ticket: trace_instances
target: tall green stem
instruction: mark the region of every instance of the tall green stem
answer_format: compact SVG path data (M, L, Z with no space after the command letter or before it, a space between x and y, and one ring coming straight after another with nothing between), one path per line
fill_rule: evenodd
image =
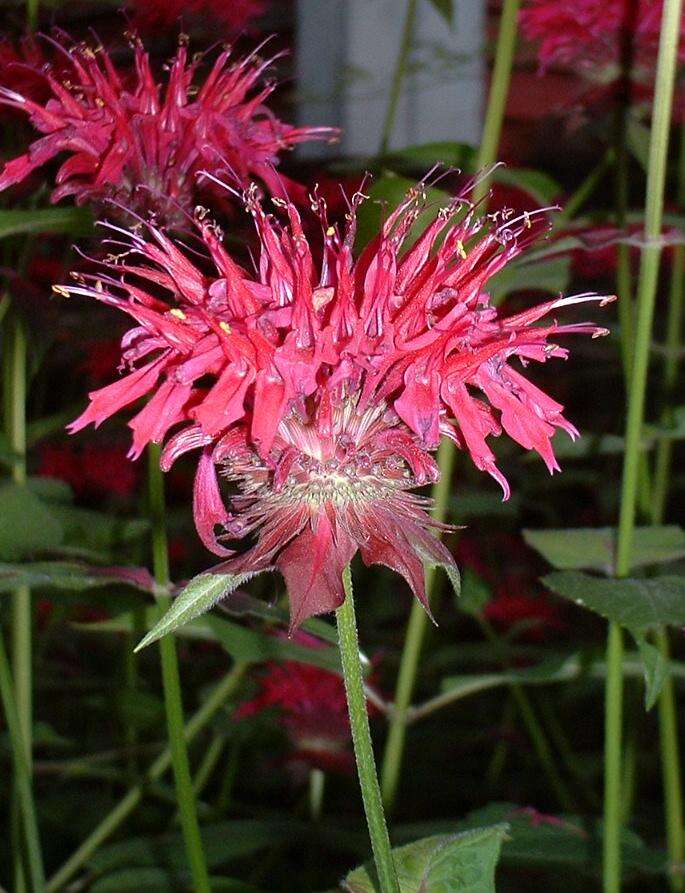
M616 576L625 578L630 571L636 512L640 458L640 438L643 425L650 346L661 249L660 242L670 125L682 0L665 0L657 65L648 166L644 237L638 281L636 327L630 381L616 559ZM620 783L622 696L622 634L619 627L610 623L607 650L607 677L605 713L605 776L604 893L618 893L621 885L621 855L620 851L621 811Z
M2 634L0 632L0 694L12 748L15 787L21 813L29 876L33 893L41 893L45 888L40 842L31 783L31 769L28 759L22 719L17 706L11 672Z
M26 23L28 31L35 31L38 22L39 0L26 0Z
M88 837L48 881L45 893L56 893L68 882L110 835L116 831L142 800L146 785L156 781L168 770L172 763L171 747L167 747L150 766L144 777L144 782L133 787L129 791L99 824ZM186 744L190 743L209 722L237 687L244 675L246 664L236 664L228 674L217 685L187 723L183 731L183 739Z
M183 711L180 678L175 640L172 636L165 636L160 641L160 652L166 716L180 818L187 855L193 879L193 888L196 893L211 893L197 814L196 802L189 766L187 750L183 732ZM160 452L158 447L150 446L148 453L149 462L148 475L149 498L152 533L153 567L156 584L161 587L168 587L170 581L165 514L164 483L162 473L159 467ZM165 614L170 602L169 596L160 596L159 600L159 618Z
M682 783L675 689L670 673L666 678L658 703L661 757L665 811L665 821L669 860L672 867L671 888L678 893L685 890L685 879L682 873L682 865L685 860L685 846ZM666 330L666 352L663 371L663 394L665 402L661 418L662 425L669 425L673 421L672 408L673 393L678 380L679 366L678 353L680 348L685 292L685 248L678 244L673 252ZM672 441L663 436L657 443L652 494L652 523L658 525L664 522L671 468ZM685 208L685 127L681 127L678 175L678 200L680 209ZM657 633L657 644L666 663L670 662L670 646L667 630Z
M358 775L366 818L381 893L400 893L379 787L372 744L360 657L350 567L346 566L343 575L345 600L336 612L339 646L353 743Z
M394 707L385 748L381 772L383 799L387 810L391 810L394 804L401 771L407 728L407 713L414 689L420 657L427 626L427 616L416 600L412 606L395 690ZM495 53L495 61L485 117L483 135L476 162L477 171L492 165L497 157L516 43L519 0L504 0ZM455 457L454 446L445 439L438 450L437 459L440 470L440 478L433 489L434 517L443 523L446 519ZM430 600L436 578L434 569L427 574L427 592ZM483 196L488 186L481 182L474 191L474 201Z
M417 0L407 0L405 16L402 32L401 41L391 85L387 108L383 124L379 150L380 155L387 153L396 119L397 110L411 50L417 7Z
M494 64L482 136L476 163L476 170L481 171L488 168L497 161L501 134L510 82L517 37L520 0L504 0L495 51ZM474 190L473 200L477 202L486 195L488 187L487 182L481 181Z

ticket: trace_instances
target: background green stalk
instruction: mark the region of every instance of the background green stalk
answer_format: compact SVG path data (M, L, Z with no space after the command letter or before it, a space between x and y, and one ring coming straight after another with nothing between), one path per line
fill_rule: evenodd
M11 744L14 775L14 784L21 814L28 872L33 893L42 893L45 887L42 859L39 835L32 789L31 769L27 756L27 749L23 734L24 727L17 706L10 668L3 637L0 632L0 695Z
M166 716L181 826L192 876L194 893L211 893L197 814L196 800L189 767L188 754L183 732L183 708L177 652L174 637L169 635L160 639L160 654ZM159 465L160 451L158 446L150 445L148 452L148 474L149 506L152 530L153 571L156 583L162 588L168 587L170 582L165 514L164 481ZM158 596L158 615L160 619L167 611L171 601L169 596Z
M372 744L360 657L352 586L351 571L348 564L343 573L345 600L336 612L339 647L347 700L349 718L358 776L370 839L381 893L400 893L379 787Z
M685 889L685 879L682 873L682 864L685 860L685 849L682 783L675 689L670 673L666 678L658 703L661 759L663 779L666 836L670 863L674 870L670 877L671 888L679 893ZM683 305L685 294L685 247L679 244L673 250L665 344L666 350L663 369L663 396L665 401L661 417L661 425L667 426L673 423L672 402L679 371L679 354L683 321ZM658 440L656 447L651 506L651 520L654 525L663 524L667 505L672 455L672 441L666 436ZM681 127L678 173L678 204L681 211L685 206L685 127ZM657 635L657 644L666 663L670 662L670 646L667 630L661 630Z
M47 882L46 893L57 893L76 873L108 838L116 831L142 800L145 787L158 780L172 766L172 756L171 749L168 745L150 766L143 778L143 782L131 788L127 793L99 824L88 837ZM242 679L246 669L246 664L235 664L233 668L213 690L204 702L190 719L183 730L183 740L187 746L208 723L234 691Z
M407 713L413 694L428 618L420 604L414 600L409 618L394 697L394 709L391 717L381 770L381 785L385 807L390 811L394 806L404 753L407 723ZM480 171L491 166L497 157L516 44L519 0L504 0L495 53L495 61L485 117L483 134L476 161L476 170ZM443 439L436 456L441 475L431 494L434 504L433 516L441 523L447 520L452 475L455 462L455 449L447 439ZM428 599L432 597L436 576L434 568L425 575ZM487 193L487 183L481 182L474 190L473 200L477 201Z
M665 0L656 75L648 165L644 236L637 291L636 325L633 360L631 369L617 545L616 577L626 577L630 572L636 512L640 461L640 441L643 424L651 337L661 250L660 242L670 126L682 0ZM605 775L603 877L603 893L618 893L621 885L621 858L620 845L621 823L622 633L620 627L610 623L607 647L607 678L605 699Z
M390 91L385 117L383 124L378 154L383 155L387 153L395 122L398 106L412 45L412 41L417 9L417 0L407 0L407 4L400 45Z
M15 308L10 307L4 349L4 421L8 445L13 455L11 478L15 484L23 487L26 483L26 403L27 381L27 346L25 326ZM11 651L14 694L25 752L24 758L30 775L32 771L33 700L32 663L32 611L31 594L28 587L22 586L14 590L11 597ZM15 845L14 861L16 893L26 890L21 855ZM17 830L15 813L12 829ZM5 295L2 303L10 301L9 295Z

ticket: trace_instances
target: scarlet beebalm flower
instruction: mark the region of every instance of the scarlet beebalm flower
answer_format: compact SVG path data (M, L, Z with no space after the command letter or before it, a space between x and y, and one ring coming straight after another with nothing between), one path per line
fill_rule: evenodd
M262 60L256 52L234 62L229 48L222 51L202 81L197 76L202 57L188 58L188 49L183 41L169 67L165 86L156 82L148 54L137 39L133 41L135 75L131 79L115 67L108 53L101 47L93 49L84 44L56 45L65 58L58 77L50 66L43 71L52 96L44 105L8 86L0 87L0 105L25 111L32 125L41 135L24 154L7 162L0 174L0 191L22 181L33 171L57 156L68 155L58 172L52 202L74 195L78 204L106 202L109 215L124 206L140 213L154 212L162 223L181 225L209 180L198 180L198 171L220 172L227 169L243 184L255 176L261 178L275 195L298 191L298 186L273 169L280 152L310 139L332 139L338 131L323 127L296 128L279 120L264 104L274 88L274 82L263 83L263 75L274 60Z
M634 75L653 66L658 49L664 0L576 0L572 4L565 0L528 0L521 13L521 23L524 34L529 39L539 43L539 59L543 69L552 64L560 64L579 67L587 72L605 72L613 65L615 77L620 74L620 63L627 50L633 58ZM681 24L680 59L685 59L685 19Z
M505 430L526 449L538 450L551 472L557 468L550 440L558 427L577 436L558 404L526 379L511 362L517 356L523 365L568 354L549 338L570 333L605 334L592 323L532 325L554 311L580 302L611 300L593 295L559 298L502 319L485 290L488 280L519 254L540 229L539 218L503 213L481 220L463 196L454 200L403 254L412 227L426 200L418 188L389 216L380 233L355 261L352 251L359 194L354 198L344 230L328 225L324 205L314 202L322 222L324 246L320 264L315 263L295 206L283 202L290 223L282 225L266 214L252 189L246 199L255 221L261 252L256 273L241 269L224 250L217 228L205 219L198 223L212 266L203 270L158 228L148 225L146 233L121 231L132 250L108 263L115 273L83 278L80 284L57 290L95 298L129 313L139 324L123 338L123 358L133 371L117 382L91 394L91 405L71 426L72 432L101 421L147 394L153 397L133 419L132 458L176 428L163 450L162 466L166 471L183 452L202 449L195 484L194 516L202 541L218 555L233 555L215 536L215 526L223 527L223 541L258 534L255 547L219 566L224 571L243 573L278 567L288 586L293 624L341 605L344 595L340 574L358 549L365 563L382 563L402 574L425 605L424 562L454 568L453 556L430 532L429 501L410 491L439 479L439 469L431 455L444 435L469 452L478 468L489 472L510 493L486 439ZM230 512L223 503L215 470L234 484Z
M343 679L337 674L315 666L294 661L268 662L257 678L259 690L255 697L243 703L236 711L236 718L240 719L258 715L267 709L275 709L292 746L294 760L326 771L351 772L354 764L351 749L351 737L347 704ZM313 637L297 632L294 638L298 644L321 647ZM373 714L373 706L367 702L367 709Z
M135 0L132 4L134 25L143 32L153 32L159 29L172 28L180 23L185 27L190 27L197 22L210 26L214 33L222 37L232 36L249 27L267 9L264 0L200 0Z

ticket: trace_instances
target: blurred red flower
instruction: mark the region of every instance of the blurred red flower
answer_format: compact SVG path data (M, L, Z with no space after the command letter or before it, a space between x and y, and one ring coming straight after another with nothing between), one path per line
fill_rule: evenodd
M198 23L211 27L214 34L220 38L230 37L250 27L258 17L264 13L267 3L263 0L205 0L132 0L133 25L142 32L153 34L159 30L177 27L190 27Z
M286 732L292 747L291 760L327 771L350 773L354 766L351 748L351 737L344 683L339 675L312 665L291 661L267 663L257 678L259 692L254 698L243 703L236 712L236 719L250 717L269 709L275 709L280 723ZM298 632L293 638L296 643L314 648L322 646L311 636ZM370 714L374 713L373 705L366 704Z
M68 156L58 171L51 201L74 195L78 203L105 204L109 216L155 213L161 222L184 226L202 191L215 189L210 177L198 177L199 173L227 172L244 185L251 177L261 177L274 195L303 195L305 190L274 171L280 152L309 139L331 139L337 131L324 127L296 128L281 121L263 104L275 87L272 81L260 86L264 74L275 59L263 60L255 52L233 62L230 50L221 51L205 78L194 84L203 57L190 58L183 42L169 66L164 88L155 79L148 54L137 39L133 44L135 76L116 68L106 49L57 43L69 69L69 77L58 76L49 65L42 70L52 98L43 105L9 85L0 87L0 105L24 111L41 137L31 144L27 152L7 162L0 173L0 190L23 181L29 174L60 154Z
M69 484L78 496L97 496L110 495L118 497L129 497L135 490L138 479L138 469L127 460L125 450L117 446L89 444L80 449L68 444L43 444L39 451L38 476L61 479Z
M113 339L108 339L89 343L85 347L86 356L80 367L93 385L101 385L112 378L121 363L121 345L119 340Z

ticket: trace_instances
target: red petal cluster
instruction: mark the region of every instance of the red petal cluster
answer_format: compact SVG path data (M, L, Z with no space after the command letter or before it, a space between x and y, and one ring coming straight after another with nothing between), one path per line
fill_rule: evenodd
M78 496L101 496L105 494L121 497L130 496L136 489L138 477L137 470L127 459L125 451L117 446L87 445L82 450L76 450L72 446L61 444L46 444L41 448L38 472L40 476L60 479L68 483Z
M263 60L255 53L233 62L229 48L222 51L200 83L197 76L202 57L188 58L188 47L182 42L168 68L165 86L156 82L148 54L137 39L133 43L135 75L118 71L105 48L55 43L60 59L59 70L47 65L42 72L52 97L44 104L6 84L0 88L0 105L24 111L40 136L26 153L7 162L0 173L0 191L25 179L30 173L57 156L68 155L58 172L52 202L74 195L78 204L109 202L108 213L120 205L142 213L154 212L163 224L183 224L203 185L197 178L198 171L227 171L243 185L252 177L260 177L275 195L282 195L285 188L297 191L297 186L273 171L279 152L309 139L331 139L337 131L330 128L297 128L281 121L263 104L274 88L274 82L263 83L263 75L274 60Z
M224 249L217 228L205 219L197 222L208 257L203 264L151 224L144 233L120 230L130 248L104 264L105 270L57 292L93 297L127 312L138 324L122 339L123 359L131 371L116 382L91 394L89 408L71 426L72 432L100 422L146 395L152 397L131 421L133 459L150 443L167 440L162 461L165 470L185 451L202 449L195 484L195 520L202 540L219 555L233 554L214 537L217 524L231 540L254 532L260 537L253 550L226 563L225 569L239 571L278 567L288 582L293 624L342 603L341 571L359 548L366 563L383 563L402 574L424 601L423 562L453 565L452 556L430 533L426 501L409 491L438 478L438 468L430 455L444 435L469 452L476 465L497 479L508 497L509 488L487 440L504 430L526 449L537 450L551 471L557 468L550 440L558 427L576 436L559 404L531 383L514 364L568 356L551 338L571 333L604 334L592 323L534 325L566 304L607 300L590 294L552 300L510 317L500 317L486 290L488 280L521 252L545 224L527 214L516 217L506 211L482 219L463 195L446 207L409 248L409 234L426 201L421 188L410 193L357 260L353 255L357 206L363 196L354 196L344 230L329 225L322 202L314 202L324 232L321 260L316 262L294 205L277 200L289 217L285 225L265 213L254 188L245 198L256 225L261 250L255 272L240 268ZM217 467L235 484L230 514L218 490Z
M655 62L659 39L664 0L574 0L573 4L565 0L528 0L521 13L521 23L526 38L539 43L539 59L543 69L552 64L578 66L593 70L604 70L612 64L618 69L626 44L630 45L635 67L651 68ZM680 58L685 60L685 19L681 24Z

